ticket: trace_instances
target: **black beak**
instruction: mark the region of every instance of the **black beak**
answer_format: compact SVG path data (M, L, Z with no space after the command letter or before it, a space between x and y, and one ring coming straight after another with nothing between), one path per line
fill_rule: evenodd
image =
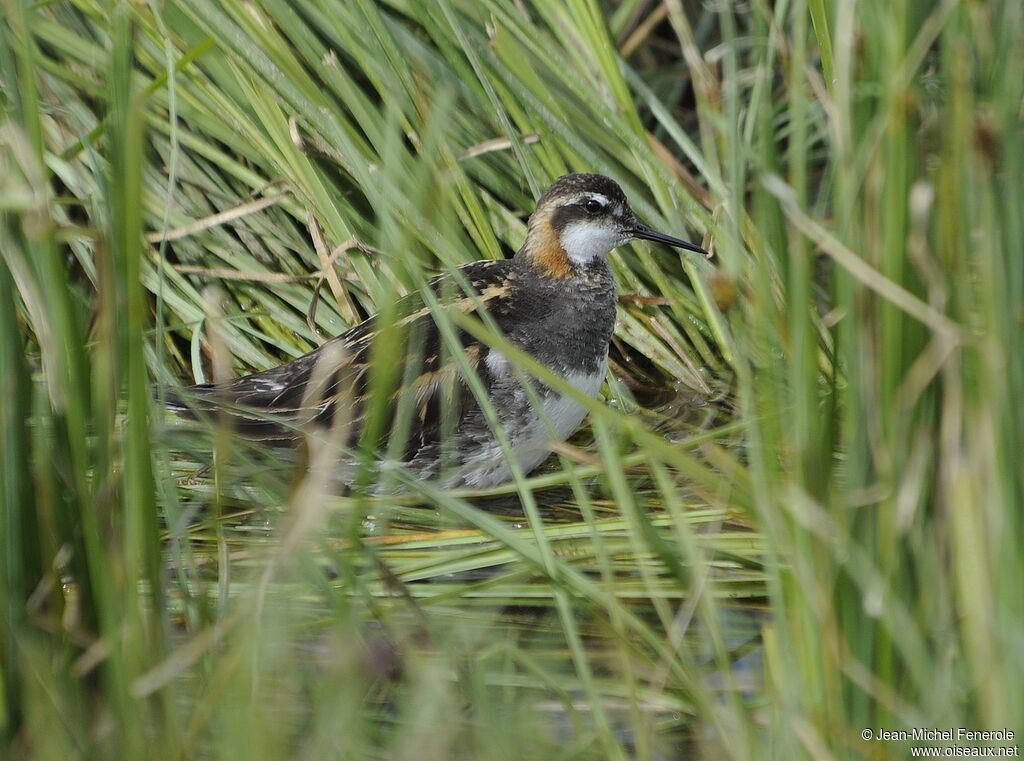
M710 256L707 251L696 245L678 238L662 233L656 231L639 222L635 222L632 232L634 238L652 241L675 247L683 248L704 255L706 258Z

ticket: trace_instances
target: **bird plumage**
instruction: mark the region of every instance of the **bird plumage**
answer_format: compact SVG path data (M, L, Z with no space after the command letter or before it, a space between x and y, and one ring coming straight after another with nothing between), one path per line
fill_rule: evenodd
M471 319L482 319L482 308L499 333L588 396L596 396L604 376L615 316L616 288L605 253L645 231L655 234L637 222L619 186L606 176L575 173L560 179L542 196L529 222L526 242L513 259L474 262L460 267L456 278L446 274L431 281L429 288L444 310L454 310ZM452 348L462 352L471 371L478 377L523 470L528 472L546 457L550 440L568 438L582 422L586 409L576 401L536 381L530 394L506 357L456 326L458 347L445 346L434 313L417 293L398 301L392 326L406 359L417 364L411 381L390 394L388 408L393 413L404 396L413 409L401 451L403 464L421 478L439 478L448 486L488 487L510 478L509 464ZM294 444L307 425L329 426L341 403L352 413L348 447L355 444L362 427L370 387L371 355L379 327L373 317L304 356L283 365L218 385L204 383L170 395L167 406L185 417L223 416L239 434L279 444ZM329 355L333 358L326 381L312 396L308 386L319 361ZM701 249L664 235L671 244Z

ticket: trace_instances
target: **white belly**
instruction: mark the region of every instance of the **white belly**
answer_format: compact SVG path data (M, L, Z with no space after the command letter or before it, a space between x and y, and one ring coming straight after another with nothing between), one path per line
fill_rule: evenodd
M586 415L586 408L569 395L553 394L542 401L543 416L535 425L537 437L541 437L545 440L563 441L572 435L580 426ZM600 367L598 372L592 374L574 373L565 376L566 380L576 389L586 396L593 398L597 395L605 376L606 360Z
M550 443L564 441L577 431L586 416L586 408L570 396L556 393L549 393L542 397L540 408L526 427L515 430L507 429L517 462L524 473L529 473L544 461L550 452ZM487 488L510 480L511 474L505 455L494 441L465 462L457 479L472 488ZM594 373L570 373L564 376L565 380L582 394L590 398L596 397L605 378L607 363L606 357ZM488 363L494 371L500 366L501 359L488 357ZM520 388L523 406L531 405L528 395Z

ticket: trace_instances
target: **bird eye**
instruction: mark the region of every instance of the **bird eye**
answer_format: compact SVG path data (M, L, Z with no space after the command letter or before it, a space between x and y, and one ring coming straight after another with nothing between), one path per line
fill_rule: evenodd
M594 199L590 199L585 202L584 207L587 212L592 215L600 213L604 207L600 202Z

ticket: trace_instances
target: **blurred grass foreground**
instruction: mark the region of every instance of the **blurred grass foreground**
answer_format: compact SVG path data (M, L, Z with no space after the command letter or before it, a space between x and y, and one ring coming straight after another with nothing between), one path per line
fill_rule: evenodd
M1024 8L1018 0L567 1L477 0L158 0L133 2L1 0L0 9L0 757L15 759L904 759L916 743L876 735L918 729L1014 730L1016 740L965 743L1003 753L1024 733L1024 127ZM713 263L635 244L612 256L622 296L608 381L585 429L533 476L486 494L442 492L425 482L387 499L364 489L339 497L302 469L224 435L205 436L168 418L151 389L272 366L299 355L463 261L512 255L540 190L568 170L604 172L620 181L644 221L714 249Z

